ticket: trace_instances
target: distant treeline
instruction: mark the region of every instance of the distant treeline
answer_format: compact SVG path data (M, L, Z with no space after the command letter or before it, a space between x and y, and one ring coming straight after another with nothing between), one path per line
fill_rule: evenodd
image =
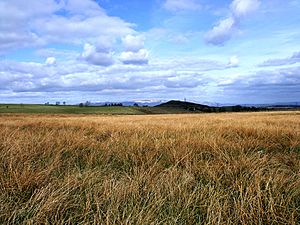
M199 111L208 113L215 112L254 112L267 110L265 108L247 107L246 107L239 105L235 105L237 106L233 106L217 107L185 107L186 110L191 111Z
M117 106L121 107L124 105L121 103L106 103L102 105L98 105L99 108L99 106L102 107L108 107ZM91 103L86 104L88 103L81 103L80 102L79 107L96 106L94 105L89 104Z
M178 109L182 111L195 112L213 113L222 112L248 112L269 111L273 111L285 109L285 110L289 110L289 107L277 106L277 105L273 107L264 107L244 106L240 105L230 106L220 106L222 107L203 105L194 103L178 101L171 100L171 101L155 106L161 108ZM90 102L91 101L87 101L83 103L80 103L76 106L83 107L127 107L130 105L123 105L125 104L119 102L115 103L110 102L102 104L103 105L96 105ZM51 104L48 102L46 102L45 105L66 106L66 102L55 102L55 104ZM152 106L144 105L139 105L135 103L129 106L138 107L148 107L152 108Z
M122 103L106 103L102 105L94 105L89 102L85 102L87 103L81 103L80 102L79 107L90 106L106 107L118 106L120 107L124 106L125 107L129 107L127 106L122 105L124 104ZM136 103L135 103L131 106L138 107L140 106Z

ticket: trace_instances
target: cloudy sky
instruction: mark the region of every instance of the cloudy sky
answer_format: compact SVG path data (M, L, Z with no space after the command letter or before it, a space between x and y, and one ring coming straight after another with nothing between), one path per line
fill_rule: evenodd
M239 103L262 103L300 101L300 0L126 0L0 0L0 102L29 103L39 103L61 101L76 103L89 100L94 102L150 99L154 100L183 99L200 102Z

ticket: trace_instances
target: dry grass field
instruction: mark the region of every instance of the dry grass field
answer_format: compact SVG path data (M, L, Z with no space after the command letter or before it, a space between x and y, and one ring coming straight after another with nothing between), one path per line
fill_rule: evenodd
M4 114L0 115L0 224L7 224L300 224L300 112L266 112L264 113L236 113L214 114L130 116L38 115Z

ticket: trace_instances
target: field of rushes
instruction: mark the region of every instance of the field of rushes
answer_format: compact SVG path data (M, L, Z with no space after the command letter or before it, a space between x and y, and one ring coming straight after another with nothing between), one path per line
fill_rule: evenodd
M300 224L300 112L265 112L263 113L242 113L136 116L89 116L0 114L0 224Z

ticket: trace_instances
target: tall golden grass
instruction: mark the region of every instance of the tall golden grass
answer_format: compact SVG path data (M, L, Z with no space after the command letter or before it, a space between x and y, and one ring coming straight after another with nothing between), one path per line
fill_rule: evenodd
M298 224L300 220L300 112L277 112L275 113L252 113L142 116L71 116L37 115L0 115L0 224L7 224Z

